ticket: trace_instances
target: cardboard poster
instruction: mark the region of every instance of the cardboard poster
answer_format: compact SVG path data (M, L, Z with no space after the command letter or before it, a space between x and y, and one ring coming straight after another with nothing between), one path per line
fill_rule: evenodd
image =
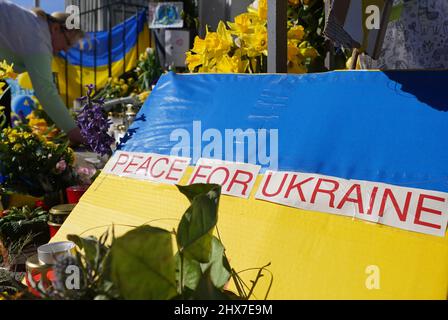
M105 173L141 180L147 180L155 182L170 184L178 184L183 176L190 162L190 158L167 156L150 153L145 153L117 151L109 161L104 169Z
M330 213L369 221L412 231L444 237L448 219L448 193L401 187L375 182L343 179L315 174L291 172L281 172L267 171L256 193L256 199L263 200L301 209Z
M188 184L199 183L213 183L220 184L222 187L221 193L227 195L244 198L248 198L254 185L261 166L251 164L225 161L201 158L197 163L195 169L190 178Z

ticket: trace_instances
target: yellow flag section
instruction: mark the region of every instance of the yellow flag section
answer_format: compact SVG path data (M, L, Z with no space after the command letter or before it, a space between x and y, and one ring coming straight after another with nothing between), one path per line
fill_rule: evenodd
M448 273L448 238L421 234L345 217L297 209L257 200L253 197L263 177L259 176L249 199L221 195L219 211L218 228L232 266L238 271L261 266L271 262L269 269L273 273L274 279L269 299L445 299L447 295ZM66 240L66 234L100 235L114 223L117 234L129 231L130 227L148 223L171 230L177 226L182 215L189 205L188 200L173 186L109 175L101 174L90 188L52 241ZM262 299L267 290L269 275L265 275L257 287L255 295ZM242 277L248 283L256 275L252 272L243 272ZM190 167L180 184L185 184L192 171Z

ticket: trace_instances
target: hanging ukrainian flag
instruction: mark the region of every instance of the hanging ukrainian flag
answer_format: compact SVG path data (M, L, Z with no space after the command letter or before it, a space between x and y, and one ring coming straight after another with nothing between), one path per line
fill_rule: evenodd
M146 48L150 46L150 37L149 30L147 26L147 11L142 11L141 13L112 28L111 34L107 31L101 32L88 32L82 44L70 50L66 53L60 53L60 56L54 59L53 70L57 76L57 84L61 95L64 101L70 106L75 99L85 94L85 86L88 84L95 84L97 88L103 87L107 82L109 78L109 64L111 64L111 77L118 77L124 73L131 70L136 66L139 53L143 53Z

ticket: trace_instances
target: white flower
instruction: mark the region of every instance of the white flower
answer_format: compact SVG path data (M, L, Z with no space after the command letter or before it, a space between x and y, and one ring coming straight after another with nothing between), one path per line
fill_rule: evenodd
M146 47L146 52L148 55L152 55L154 52L154 50L152 48L148 47L147 49Z

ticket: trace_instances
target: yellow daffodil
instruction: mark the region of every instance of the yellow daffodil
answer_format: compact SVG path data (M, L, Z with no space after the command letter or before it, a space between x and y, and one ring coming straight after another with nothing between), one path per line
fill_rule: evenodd
M235 17L233 22L219 22L216 32L210 32L207 27L205 38L195 37L193 48L186 53L186 64L189 71L194 72L214 72L223 73L260 72L263 68L263 57L268 55L267 49L268 41L267 24L268 0L256 0L248 7L246 12ZM298 20L288 19L288 72L299 73L307 72L307 65L320 54L307 40L311 38L302 25L298 25ZM288 0L290 5L311 5L311 0Z
M249 57L252 57L257 56L261 54L267 55L267 30L265 26L257 26L254 33L246 36L243 39L245 43L247 46L247 52Z
M316 49L312 47L307 47L309 48L300 48L300 55L301 55L306 58L313 58L313 59L317 57L318 55L318 53Z
M224 55L217 61L216 66L216 71L220 73L241 73L245 72L248 66L249 61L247 60L241 60L241 58L235 55L232 57L227 56L229 55Z
M219 36L221 43L222 46L225 51L228 51L231 47L233 44L233 40L231 32L228 30L224 22L220 21L218 25L217 32L217 33Z
M248 7L248 11L251 13L253 13L257 14L259 18L263 20L267 20L267 13L268 11L267 0L255 0L252 4L252 5Z
M194 71L196 68L197 67L203 64L204 56L201 54L194 54L191 52L187 52L186 55L186 63L188 67L189 71Z
M210 55L211 58L213 58L217 55L223 55L229 51L233 43L232 38L230 32L226 28L224 23L221 20L218 25L217 32L207 32L205 40L207 51Z
M300 54L301 55L305 58L311 58L313 59L317 57L318 55L318 53L316 49L311 46L310 45L307 41L303 41L299 46Z
M248 13L244 13L235 17L234 22L235 23L229 22L227 23L229 26L232 33L233 34L239 37L240 37L245 34L253 33L254 31L252 20L253 19L253 15Z
M265 20L267 19L268 7L267 0L259 0L258 14L260 18L261 19Z
M291 28L288 32L288 39L302 40L305 33L304 31L304 27L300 25L299 25Z
M192 50L191 51L198 54L203 54L206 50L207 46L206 45L206 41L198 36L196 36L194 40L194 45Z
M300 53L298 46L297 48L297 43L294 41L289 40L288 43L287 53L288 57L288 61L293 61Z
M232 59L227 55L223 55L225 56L220 57L216 65L217 72L222 73L234 73L238 72L238 65L232 61Z

